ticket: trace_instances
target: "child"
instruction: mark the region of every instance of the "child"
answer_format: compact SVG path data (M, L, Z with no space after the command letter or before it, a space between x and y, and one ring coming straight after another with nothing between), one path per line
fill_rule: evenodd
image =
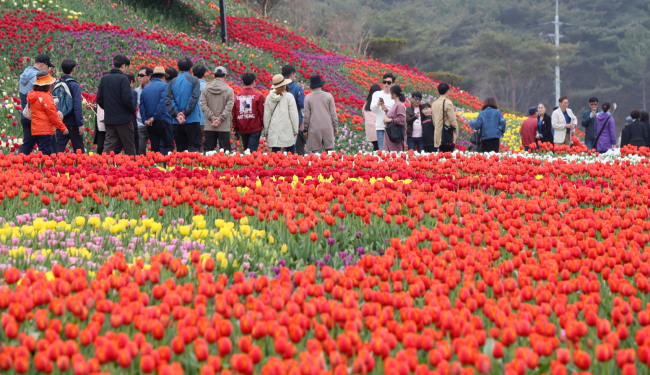
M423 146L424 151L429 153L438 151L435 145L434 134L435 136L435 130L433 121L432 117L432 113L431 104L425 103L420 105L420 109L422 112L421 124L422 128Z
M48 71L41 71L37 73L37 79L33 87L33 91L29 92L27 96L27 101L30 107L32 117L31 132L39 148L43 154L48 155L54 153L52 141L55 126L66 136L69 132L67 128L62 121L62 114L57 111L57 107L51 94L50 89L56 80L50 75Z

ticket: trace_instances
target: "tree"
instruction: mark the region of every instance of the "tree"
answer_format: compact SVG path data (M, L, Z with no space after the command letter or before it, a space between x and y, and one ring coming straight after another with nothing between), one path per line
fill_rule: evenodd
M507 82L510 93L511 108L515 110L517 102L517 83L525 78L547 77L552 75L556 51L554 46L537 38L515 35L511 30L501 31L486 29L474 35L466 49L470 54L475 68L479 66L486 67L484 80L492 84L496 84L503 79Z
M650 31L642 25L637 23L625 33L625 36L618 43L621 52L618 62L613 64L606 64L606 70L608 70L614 79L619 81L627 85L640 87L642 94L643 109L646 109L646 90L648 82L650 82ZM621 69L624 74L621 74Z

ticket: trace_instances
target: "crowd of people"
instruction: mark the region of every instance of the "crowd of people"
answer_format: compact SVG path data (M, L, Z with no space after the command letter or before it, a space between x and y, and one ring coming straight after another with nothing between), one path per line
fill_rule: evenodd
M409 108L404 105L406 96L393 73L389 72L383 75L382 82L383 88L376 84L371 86L363 110L366 134L366 141L373 143L373 150L396 151L413 150L421 152L450 152L455 150L455 143L458 133L458 125L453 102L447 97L450 87L447 83L441 83L437 86L439 97L433 104L424 103L422 94L418 92L412 93Z
M212 72L215 79L209 82L204 79L209 70L204 65L195 65L188 57L177 61L177 69L160 67L139 67L137 79L130 71L130 61L125 55L115 55L113 59L113 68L102 76L96 97L94 142L97 153L122 152L128 155L145 154L150 144L151 151L166 154L173 151L204 152L232 149L231 134L241 140L244 150L257 151L263 136L273 152L283 151L301 154L333 150L338 130L338 117L333 96L322 89L326 83L317 73L310 78L311 95L306 98L302 86L295 82L295 68L290 65L283 66L282 73L273 77L271 89L266 98L256 88L257 75L249 72L242 75L243 88L237 95L225 80L228 73L223 66L216 67ZM36 57L32 66L27 67L20 77L21 121L24 139L19 152L25 154L31 153L37 145L42 154L63 153L70 143L75 152L84 152L83 135L85 128L82 112L84 104L79 83L74 79L77 63L69 58L61 63L62 76L57 80L49 73L54 66L48 56L41 54Z
M600 153L604 153L628 145L639 147L650 147L650 115L646 110L633 109L627 118L625 126L619 138L616 137L616 124L611 112L616 108L611 103L607 102L600 104L598 98L593 97L588 100L589 109L583 112L581 119L581 124L585 130L585 145L588 150L594 150ZM529 118L523 122L520 132L523 147L527 151L544 143L573 146L581 144L575 135L578 120L569 107L569 99L565 96L559 99L559 105L554 108L551 117L546 114L544 104L529 108Z
M254 73L244 73L241 77L243 88L237 95L225 80L228 73L223 66L216 67L212 72L214 80L207 82L208 69L185 58L177 62L177 69L160 67L139 67L137 79L130 71L130 61L124 54L113 57L113 68L102 76L96 97L94 142L98 153L123 151L127 155L145 154L150 145L151 151L167 154L173 151L204 152L232 149L232 134L251 152L259 149L262 136L272 152L283 151L300 154L333 150L338 132L338 117L333 96L322 88L327 84L317 73L310 78L311 94L306 97L302 86L295 82L295 68L290 65L284 66L281 73L273 76L271 89L266 98L255 88L257 79ZM363 110L367 141L372 143L374 150L395 151L446 152L455 150L458 126L453 102L447 96L450 86L444 82L438 84L439 98L431 104L423 102L421 92L412 92L409 107L405 106L406 96L393 73L387 71L382 78L383 87L375 84L370 88ZM45 154L64 152L69 144L77 152L84 152L83 136L85 128L82 112L83 104L80 85L75 79L77 63L71 59L62 60L61 67L62 76L56 80L49 72L54 66L47 55L39 54L20 76L21 123L24 137L19 153L29 154L37 146ZM585 129L585 143L588 148L601 152L629 145L650 147L650 116L647 111L633 110L618 141L610 102L599 104L597 97L589 100L590 109L582 114L582 125ZM529 108L529 117L523 123L520 131L523 148L528 151L545 143L570 146L581 144L575 134L578 120L570 108L568 97L562 97L549 116L544 104ZM506 129L506 121L494 98L487 98L478 117L469 123L473 130L470 151L498 152Z

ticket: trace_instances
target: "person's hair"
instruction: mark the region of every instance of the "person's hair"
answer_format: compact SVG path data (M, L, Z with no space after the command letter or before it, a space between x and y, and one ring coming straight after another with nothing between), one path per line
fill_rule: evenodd
M282 71L281 74L286 78L287 78L297 71L296 70L293 65L286 65L282 67Z
M641 112L640 110L635 108L631 111L630 116L633 119L637 120L641 119Z
M372 99L373 94L376 92L381 90L381 87L377 84L373 84L370 88L369 93L367 97L366 102L364 108L365 111L370 111L370 106Z
M540 103L539 102L538 107L541 105L546 109L547 108L545 104L544 103Z
M159 73L158 74L154 74L153 73L152 78L156 78L161 79L165 78L165 74Z
M135 82L135 77L133 73L129 72L128 72L125 74L129 80L130 84L131 83Z
M153 69L149 67L143 66L139 68L138 72L145 70L145 74L149 76L153 74Z
M420 106L421 108L421 110L427 108L431 108L431 105L428 103L424 103Z
M71 74L74 69L77 65L76 61L72 59L66 59L62 62L61 66L63 73L67 75L67 74Z
M487 98L484 103L482 107L482 110L484 110L489 107L493 108L498 110L499 109L495 98Z
M222 78L226 76L226 73L224 71L220 70L218 71L213 74L215 78Z
M384 74L383 73L382 79L391 78L393 84L395 83L397 79L396 78L393 74L392 72L388 72Z
M397 96L400 101L400 102L404 102L406 98L401 87L398 85L393 85L390 90L391 94L393 94Z
M568 100L568 97L566 96L562 96L561 98L560 96L558 103L562 103L564 100Z
M247 72L247 73L242 74L241 78L242 82L245 86L249 86L253 84L257 78L255 74L251 72Z
M199 79L202 79L205 75L207 71L207 68L203 65L197 65L192 68L192 72L195 77Z
M167 80L170 81L178 76L178 72L175 68L171 67L170 67L165 70L165 73L168 75Z
M178 69L182 72L188 72L192 69L193 65L193 63L188 57L178 60L177 65Z
M588 102L591 103L597 103L599 102L598 98L594 97L590 97Z
M287 85L285 85L275 88L275 93L279 95L283 95L286 91L287 93Z
M115 68L119 68L125 65L128 66L130 65L130 60L125 55L119 54L114 56L113 61L113 65Z
M449 91L450 87L447 83L443 82L441 82L437 87L438 92L440 95L444 95Z
M609 111L611 107L611 104L608 102L604 102L601 106L602 111L605 112L605 113Z
M34 91L47 92L49 92L51 88L51 85L47 85L41 86L34 85L33 88Z
M640 121L647 125L645 126L650 126L650 114L649 112L645 110L642 110L640 111L641 115Z

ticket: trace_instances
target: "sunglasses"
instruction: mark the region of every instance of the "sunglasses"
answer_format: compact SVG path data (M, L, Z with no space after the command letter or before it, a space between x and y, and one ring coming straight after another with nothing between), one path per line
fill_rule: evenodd
M392 81L388 81L384 80L383 83L383 84L388 85L392 84L393 83Z
M146 77L149 75L145 74L138 74L138 77Z

